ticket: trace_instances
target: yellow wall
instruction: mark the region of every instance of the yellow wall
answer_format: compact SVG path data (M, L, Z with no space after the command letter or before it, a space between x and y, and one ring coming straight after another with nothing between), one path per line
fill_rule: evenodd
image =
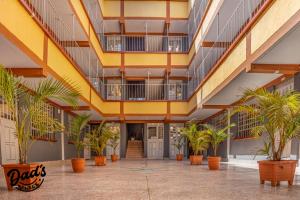
M83 97L87 100L89 100L89 96L90 86L84 79L80 74L68 60L55 45L49 38L48 41L48 61L47 63L50 69L51 69L58 75L62 78L69 80L79 86L81 91L80 91Z
M170 4L170 17L173 18L188 18L189 13L188 8L188 2L181 2L171 1Z
M242 62L246 60L246 39L244 38L236 47L232 52L221 65L202 87L202 96L203 100L205 98L215 89L227 78L231 75L234 70L238 68L242 63ZM201 92L200 90L198 93Z
M91 101L92 105L93 105L104 114L120 114L120 102L103 102L96 92L92 90L91 93Z
M124 4L124 13L125 17L166 17L166 2L164 1L125 1Z
M188 109L188 103L186 102L171 102L170 107L170 113L173 114L188 114L189 110Z
M186 67L189 63L189 56L186 54L171 54L171 65L186 65Z
M44 33L22 6L17 0L0 0L0 23L4 26L20 40L25 45L35 54L42 60L43 58L43 49Z
M128 53L126 54L125 55L125 65L143 66L152 65L167 65L167 54L154 54L156 53L151 54L133 53Z
M118 0L111 1L103 0L99 0L100 2L101 9L104 17L119 17L120 15L120 1Z
M124 114L166 114L167 112L167 103L165 102L124 102Z
M272 35L294 14L300 9L300 1L298 0L276 0L272 6L259 21L254 27L251 31L251 53L252 53L256 50Z

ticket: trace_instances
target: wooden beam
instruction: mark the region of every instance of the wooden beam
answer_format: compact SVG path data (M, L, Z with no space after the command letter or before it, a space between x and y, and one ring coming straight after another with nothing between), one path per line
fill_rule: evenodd
M43 68L37 68L31 67L33 68L23 67L10 67L5 69L11 72L15 75L17 76L30 77L47 77L47 71Z
M229 47L231 43L229 42L218 42L208 41L204 41L202 42L201 43L201 47L211 47L220 48L224 48Z
M202 108L205 109L226 109L230 107L230 105L202 105Z
M251 64L250 69L249 66L246 70L246 72L251 73L272 73L285 74L289 75L290 74L294 74L298 72L300 72L300 65L298 64Z
M62 46L67 47L79 47L77 46L82 47L90 47L89 41L61 41Z
M79 106L75 107L71 106L62 106L61 108L66 111L87 111L91 110L90 106Z

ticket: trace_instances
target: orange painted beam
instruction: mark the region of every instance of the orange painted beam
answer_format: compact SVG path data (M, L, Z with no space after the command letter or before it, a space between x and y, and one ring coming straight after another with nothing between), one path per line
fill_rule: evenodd
M62 106L61 108L66 111L87 111L91 110L90 106L79 106L75 107L69 106Z
M32 67L34 68L20 67L9 67L11 68L6 68L7 70L12 72L13 74L17 76L30 77L47 77L47 73L45 69L43 68L36 68Z
M287 74L294 74L300 71L300 65L298 64L251 64L246 70L246 72L251 73L270 73Z
M202 105L202 108L205 109L226 109L230 107L230 105Z
M90 47L89 41L61 41L62 46L67 47L79 47L77 46L82 47Z
M228 47L232 44L229 42L218 42L208 41L205 41L201 42L201 47L207 47L222 48Z

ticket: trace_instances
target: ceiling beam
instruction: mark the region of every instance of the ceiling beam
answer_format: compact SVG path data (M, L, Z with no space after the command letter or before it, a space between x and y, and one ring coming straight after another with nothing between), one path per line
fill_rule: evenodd
M89 41L61 41L61 44L65 47L79 47L77 46L82 47L90 47Z
M226 109L230 107L230 105L202 105L202 108L205 109Z
M91 110L90 106L75 106L77 107L69 106L62 106L61 108L66 111L90 111Z
M47 71L43 68L38 68L32 67L30 68L26 67L10 67L5 69L9 71L13 74L17 76L30 77L36 78L39 77L47 77Z
M300 65L298 64L251 64L246 70L246 72L251 73L270 73L285 74L289 75L290 74L294 74L300 71Z
M222 42L206 41L202 41L201 43L201 47L209 47L220 48L224 48L229 47L231 43L229 42Z

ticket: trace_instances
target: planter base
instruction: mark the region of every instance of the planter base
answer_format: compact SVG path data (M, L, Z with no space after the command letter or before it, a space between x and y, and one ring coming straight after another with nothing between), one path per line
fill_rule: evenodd
M221 157L212 157L214 156L210 157L210 156L206 159L208 159L208 165L210 170L219 170L220 166Z
M85 169L85 159L83 158L76 158L71 160L72 166L73 171L76 173L82 173Z
M95 165L98 166L105 166L106 164L106 157L104 156L96 156L95 159Z
M13 188L10 183L10 177L8 177L8 172L13 169L17 169L19 171L20 175L24 173L29 172L29 173L36 169L39 164L37 163L32 163L30 164L6 164L2 165L4 170L5 177L6 179L7 189L11 191ZM22 184L26 185L26 184L28 185L33 182L37 178L35 177L31 178L29 178L21 181L22 183Z
M114 154L112 155L111 156L111 160L112 162L116 162L118 160L118 156Z
M260 181L261 185L265 183L265 181L270 181L272 186L279 186L281 181L288 181L289 186L293 185L293 183L295 172L297 161L295 160L284 160L280 161L258 161L259 167Z
M190 158L190 164L193 165L200 165L202 163L203 157L202 155L191 155Z
M176 160L178 161L182 161L183 159L183 154L176 154Z

